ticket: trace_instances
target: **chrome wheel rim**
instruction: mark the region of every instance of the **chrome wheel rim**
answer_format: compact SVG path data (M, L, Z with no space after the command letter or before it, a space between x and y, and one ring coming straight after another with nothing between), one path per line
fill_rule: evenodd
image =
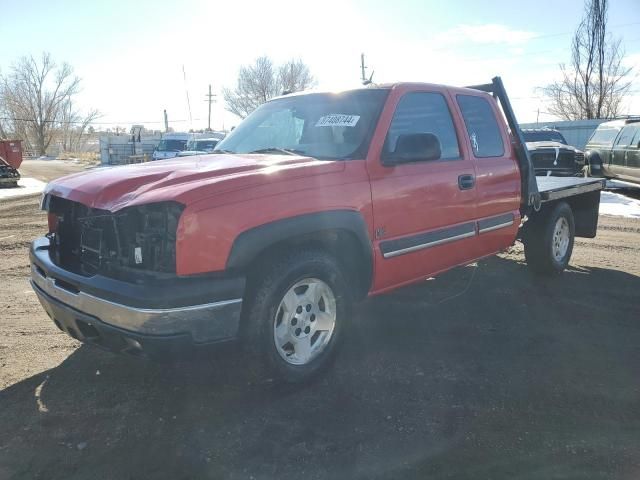
M288 363L294 365L305 365L313 361L326 348L334 332L336 319L336 298L330 287L324 281L314 278L310 278L299 281L289 288L282 299L277 309L273 324L274 341L279 355Z
M565 217L560 217L556 222L553 235L552 246L553 255L556 261L560 262L563 260L567 253L570 241L570 231L569 224Z

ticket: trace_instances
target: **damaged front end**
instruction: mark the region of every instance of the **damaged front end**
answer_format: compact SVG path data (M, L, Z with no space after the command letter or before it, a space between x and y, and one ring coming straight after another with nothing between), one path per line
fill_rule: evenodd
M176 235L179 219L184 206L175 202L165 202L129 207L113 213L105 210L90 208L80 203L47 194L43 200L43 208L49 213L49 234L50 246L49 253L52 262L65 270L85 276L100 275L111 278L131 281L149 276L176 275Z

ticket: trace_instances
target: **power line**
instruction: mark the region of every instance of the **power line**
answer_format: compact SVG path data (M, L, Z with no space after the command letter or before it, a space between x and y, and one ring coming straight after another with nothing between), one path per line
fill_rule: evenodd
M550 34L536 35L529 38L532 40L543 38L548 38L561 36L575 34L575 30L570 32L554 33ZM613 25L608 25L607 28L616 28L630 26L640 25L640 22L634 22L630 23Z
M101 122L96 121L90 122L90 125L111 125L134 124L164 124L164 121L146 121L139 120L135 121ZM481 61L485 62L489 61L519 58L517 55L502 56L489 58L468 57L459 59L462 61ZM562 32L549 34L537 35L530 37L529 40L534 40L544 38L550 38L573 34L576 32ZM533 56L538 55L555 52L564 47L560 47L553 49L534 52L524 53L519 57L525 58L530 60ZM45 120L41 123L53 123L61 125L82 125L86 122L80 121L67 121ZM209 93L204 96L208 97L209 109L208 125L210 130L211 108L211 103L216 101L211 99L217 95L211 93L211 85L209 85ZM186 87L186 71L182 65L188 109L191 117L191 111L188 90ZM20 118L0 117L0 120L11 121L36 122L36 120ZM204 120L200 118L192 118L188 119L171 120L169 123L183 123ZM640 22L633 22L629 23L613 25L607 27L615 28L640 25ZM509 97L513 100L526 99L543 99L543 96L525 96L521 97ZM361 57L362 80L366 80L364 72L367 67L364 64L364 53ZM640 37L628 40L624 43L632 43L640 41ZM626 93L633 94L640 93L640 90L631 90Z
M516 59L514 60L523 59L529 61L537 56L541 56L544 54L552 53L556 52L560 50L566 50L566 47L558 46L557 48L539 51L528 52L524 52L520 55L513 54L509 55L503 55L495 57L491 57L487 58L475 56L473 57L462 57L459 59L460 61L477 62L485 62L499 60L509 60ZM632 43L640 41L640 38L637 38L626 41L626 43Z
M165 121L140 121L142 120L133 121L125 120L127 121L109 122L90 122L91 125L111 125L134 124L163 124ZM67 121L45 120L41 123L51 123L63 125L75 125L73 124L81 125L85 123L81 121ZM0 117L0 120L11 121L36 122L36 120L23 118ZM189 119L181 119L177 120L170 120L169 123L182 123L189 122ZM194 121L201 121L201 118L195 118Z
M548 98L543 95L531 95L533 96L528 96L510 97L511 100L528 99L541 99ZM630 90L624 93L629 94L640 94L640 89L635 89L637 90ZM538 88L544 88L542 87L535 87ZM631 95L634 96L636 95Z

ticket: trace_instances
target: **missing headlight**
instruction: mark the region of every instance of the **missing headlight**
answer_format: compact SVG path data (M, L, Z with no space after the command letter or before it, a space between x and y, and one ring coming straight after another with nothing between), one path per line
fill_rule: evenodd
M130 207L115 213L102 210L92 209L78 203L57 198L52 203L50 211L58 215L59 225L56 233L52 238L51 258L62 267L84 275L100 274L114 278L129 278L134 272L175 273L176 251L176 235L179 219L184 207L174 202L166 202Z

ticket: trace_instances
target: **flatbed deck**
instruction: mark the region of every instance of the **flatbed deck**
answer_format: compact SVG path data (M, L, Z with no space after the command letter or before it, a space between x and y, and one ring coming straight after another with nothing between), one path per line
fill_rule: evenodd
M601 190L605 187L605 180L596 178L568 177L537 176L536 179L542 202L546 202L581 194Z

